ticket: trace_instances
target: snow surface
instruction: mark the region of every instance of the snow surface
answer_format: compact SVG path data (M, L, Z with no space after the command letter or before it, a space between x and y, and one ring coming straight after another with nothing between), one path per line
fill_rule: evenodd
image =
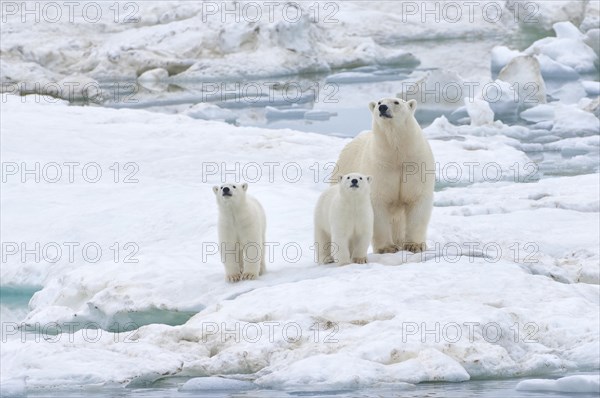
M2 285L43 287L33 296L23 330L3 330L7 341L2 348L2 384L15 385L27 375L27 387L114 385L143 386L170 375L193 377L245 374L259 387L313 386L322 389L397 385L427 381L464 381L472 378L521 376L598 368L599 298L598 279L598 174L548 179L515 185L506 175L497 183L481 175L481 166L493 160L508 174L512 164L529 161L514 139L505 135L528 129L498 124L487 126L451 126L443 117L426 129L441 168L458 159L479 162L473 181L446 182L448 189L438 192L429 237L430 252L422 254L369 255L370 264L339 268L315 265L310 247L312 239L310 216L315 200L326 185L326 163L335 160L346 139L286 130L266 130L143 111L70 106L47 98L6 96L2 121L4 162L97 162L108 176L91 185L76 174L73 184L65 177L60 182L20 183L20 175L7 177L2 196L4 242L98 242L108 254L97 263L86 262L77 250L75 262L24 262L12 255L2 267ZM203 255L203 245L216 240L216 207L210 187L221 181L221 174L209 175L202 165L211 162L245 165L267 161L298 164L302 176L292 184L293 173L284 178L279 167L249 187L265 207L268 220L267 241L296 244L303 251L297 260L277 248L265 276L253 282L226 284L218 255ZM115 242L137 242L139 263L115 262L108 247ZM138 183L114 183L109 167L115 162L136 162ZM24 331L42 327L42 340ZM73 334L52 335L58 326ZM90 322L102 329L78 329ZM126 332L130 321L142 327ZM315 182L314 163L321 172ZM165 325L165 318L180 326ZM114 334L116 321L122 333Z
M180 101L179 115L144 110L70 106L67 101L31 95L24 97L2 94L2 243L53 244L63 249L59 260L3 251L0 285L13 291L36 291L26 311L3 306L0 388L2 395L22 395L33 389L74 388L93 391L105 387L143 387L172 376L188 378L181 391L254 388L338 390L367 387L414 388L414 383L560 374L600 369L600 290L599 113L597 71L600 8L593 2L563 1L527 2L539 8L537 26L511 15L519 5L511 0L501 21L491 24L478 13L472 23L422 23L418 14L405 20L385 2L340 2L335 24L303 18L296 24L287 24L279 17L254 23L221 22L220 16L204 21L200 2L141 2L136 24L114 24L106 2L100 23L22 23L19 16L8 15L2 26L0 73L4 82L56 82L63 88L76 81L82 89L62 98L102 100L96 81L134 79L165 101ZM197 104L197 93L168 93L168 83L205 79L268 77L310 72L332 72L341 67L351 69L330 74L328 82L358 84L334 106L310 110L311 96L303 95L300 107L259 99L267 120L302 118L322 121L374 98L397 93L401 82L422 82L426 88L437 83L493 82L501 88L501 98L490 103L477 92L446 107L464 106L448 117L438 117L425 130L437 160L435 205L425 253L369 254L369 265L316 266L312 249L312 210L346 139L289 130L238 127L223 122L240 122L233 104ZM265 207L273 256L260 280L228 285L216 250L216 206L211 186L226 181L250 181L250 191ZM504 37L520 29L554 30L557 36L540 39L523 52L499 45L465 69L474 75L460 76L452 67L466 62L463 52L450 53L442 70L406 72L419 63L407 40L432 40L431 45L444 46L443 38ZM524 380L517 389L597 392L598 378L575 376L552 381ZM549 102L525 109L511 84L533 80L545 85ZM491 60L494 74L520 55L534 56L539 64L508 69L502 82L480 66ZM92 243L103 251L97 263L85 257L81 246ZM97 182L85 181L83 166L102 171ZM522 123L513 125L496 119L508 115ZM29 172L39 161L40 182ZM66 243L77 243L71 261ZM375 89L360 82L385 82ZM62 173L57 182L51 182L57 167ZM439 52L422 55L429 63ZM73 181L66 163L74 165Z

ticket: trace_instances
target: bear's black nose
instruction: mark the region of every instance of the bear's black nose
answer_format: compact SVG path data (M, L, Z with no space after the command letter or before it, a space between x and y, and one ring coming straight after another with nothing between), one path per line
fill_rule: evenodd
M228 193L230 190L230 188L228 187L224 187L223 190L224 193Z
M351 181L353 185L356 185L358 182L358 180L356 179L352 179Z
M388 106L386 105L380 105L379 108L378 108L381 113L382 111L382 113L387 111L388 110Z

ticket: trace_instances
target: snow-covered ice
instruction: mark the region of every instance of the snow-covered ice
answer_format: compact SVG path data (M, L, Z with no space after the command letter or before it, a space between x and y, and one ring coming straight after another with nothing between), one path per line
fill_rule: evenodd
M600 394L600 376L588 375L575 375L561 378L556 380L548 379L535 379L522 381L517 385L516 389L522 391L547 391L558 392L581 393L596 393Z
M401 82L402 91L396 94L397 96L407 101L413 99L418 101L420 107L424 106L429 107L456 107L461 105L465 95L468 91L464 85L462 77L453 71L441 70L437 69L432 71L428 71L423 75L411 78ZM444 95L439 95L439 93L444 93Z
M199 103L194 105L182 112L186 115L196 119L209 120L220 120L228 122L232 122L236 120L236 116L235 113L228 109L223 109L217 105L204 103Z
M482 99L478 98L466 98L465 101L466 108L470 119L471 126L479 126L488 124L492 124L494 121L494 113L490 106L488 102Z
M77 250L75 262L22 263L19 256L11 256L2 268L2 285L31 285L43 287L32 299L24 330L5 330L7 341L3 346L2 378L10 382L26 376L28 389L56 385L147 385L167 375L192 377L246 374L260 387L312 385L321 389L350 388L431 381L458 381L484 377L533 375L548 372L598 368L598 232L598 175L558 178L523 184L490 181L479 167L494 160L514 179L510 164L529 161L505 135L474 136L481 127L453 126L441 119L426 130L441 168L458 159L481 163L474 170L476 180L446 185L455 187L438 193L430 231L430 255L370 255L370 265L338 268L315 265L311 251L311 208L325 184L327 162L333 161L346 140L316 134L237 127L222 123L145 111L78 107L8 96L2 112L4 162L96 162L110 176L91 185L76 174L71 184L66 176L59 182L21 183L20 174L12 175L3 187L3 240L10 242L97 242L108 254L97 263L85 262ZM269 241L299 246L301 255L275 250L266 275L257 281L227 285L218 256L207 254L206 244L216 241L215 203L210 187L222 179L221 163L238 164L240 177L245 165L269 161L287 164L291 152L302 176L267 173L249 188L267 209ZM135 161L137 184L114 183L110 165ZM116 242L136 242L135 263L115 261L109 247ZM51 324L39 342L25 330ZM144 325L135 331L113 334L116 323L123 330L131 323ZM57 326L75 333L54 336ZM89 322L103 329L77 330ZM170 318L179 326L160 325ZM470 190L459 186L479 181ZM512 129L501 124L486 129ZM321 172L315 182L315 161ZM341 369L334 378L328 369ZM56 369L57 362L71 365Z
M166 70L170 80L180 82L195 79L220 79L228 77L261 77L314 72L326 72L334 68L362 65L380 64L415 65L419 62L413 55L401 49L385 48L371 38L385 35L385 27L401 20L395 15L389 13L386 6L380 4L350 3L337 6L333 13L320 4L318 11L311 4L293 3L266 4L253 2L240 2L228 7L237 9L238 16L222 17L218 3L203 4L179 1L175 2L140 2L132 14L131 8L119 11L134 18L125 23L114 23L116 6L102 2L99 20L91 24L78 12L73 22L60 24L60 28L44 19L32 30L36 18L21 19L21 12L5 13L2 29L2 77L5 82L50 82L83 71L90 77L100 80L116 79L149 79L148 72L153 70L152 77L163 76ZM487 30L504 31L503 26L486 23L481 16L478 22L457 33L458 37ZM239 18L247 13L266 16L262 18ZM37 41L41 34L46 38L46 44L41 47ZM383 23L372 24L373 19L387 21ZM294 23L286 22L293 18Z
M498 72L517 56L526 55L534 56L539 62L542 76L546 79L577 79L578 74L596 73L598 63L598 55L591 46L587 44L585 36L571 22L558 22L552 25L557 37L548 37L538 40L522 52L511 50L504 46L497 46L492 53L492 72Z
M81 73L98 80L141 78L145 82L160 76L177 83L197 79L220 79L230 77L261 77L314 72L328 72L334 69L376 64L414 66L419 62L416 56L396 46L401 41L469 38L474 37L496 37L514 32L520 27L532 27L531 18L523 21L523 17L531 16L530 6L536 7L535 17L546 30L553 26L563 37L539 46L540 54L549 53L550 57L571 70L589 71L593 56L581 39L569 35L574 29L556 28L568 23L581 24L585 14L589 26L599 12L592 4L583 5L576 1L528 2L525 11L521 5L508 2L500 8L500 20L491 19L484 10L498 7L498 3L492 0L477 2L475 8L460 18L468 19L468 23L447 18L437 19L435 24L423 23L418 4L403 5L400 12L391 12L387 2L341 2L333 8L299 3L278 3L274 6L252 2L239 2L229 8L234 12L224 17L216 2L206 5L181 1L167 2L140 2L133 13L130 7L116 11L114 5L101 2L98 20L91 24L78 9L67 23L48 22L46 18L22 18L21 12L5 12L2 28L2 78L4 82L52 82ZM241 18L249 12L252 17L256 15L269 16L262 18ZM37 41L40 35L46 39L44 46ZM125 23L114 23L115 18L124 19ZM291 17L295 23L286 23Z
M203 391L220 391L224 390L229 391L235 391L255 389L258 387L254 383L237 380L215 377L202 377L200 378L193 378L187 381L180 389L182 391L194 391L198 392Z
M22 93L36 92L35 83L57 82L46 93L61 97L2 95L2 264L0 278L3 294L33 295L27 308L2 305L3 320L0 377L1 395L23 395L35 389L94 391L105 388L147 387L162 379L177 378L179 391L192 394L262 388L331 391L367 388L415 389L415 383L517 377L551 377L600 369L600 198L600 141L598 63L600 7L595 2L561 1L527 2L537 8L539 23L532 26L519 1L502 1L503 18L492 24L478 13L471 23L422 24L419 15L399 15L385 2L340 2L333 23L311 19L309 5L300 3L304 17L292 25L280 18L284 3L275 6L275 20L239 23L209 16L198 2L141 2L136 24L113 24L108 2L99 24L22 23L19 15L3 15L0 70L6 92L17 86ZM437 159L435 205L425 253L369 254L368 265L318 266L314 260L311 214L346 138L281 129L237 126L261 117L267 122L299 120L315 123L334 118L356 123L355 109L371 100L415 87L430 90L448 84L464 89L455 101L421 101L418 110L439 107L454 114L436 117L424 129ZM216 206L211 186L226 181L246 181L267 212L267 241L272 244L266 274L256 281L226 284L216 245ZM335 104L318 103L309 90L302 90L296 105L262 96L255 102L225 101L194 88L194 80L265 78L314 72L330 74L321 81L351 87ZM441 53L408 50L474 36L491 40L477 45L487 56L474 59L452 49L447 63L418 69L421 58L429 62ZM524 380L517 385L518 391L598 392L598 377L576 375L554 380ZM151 95L130 108L116 101L104 107L99 85L117 79L134 80ZM466 83L496 84L500 97L492 101L477 90L467 97ZM536 35L522 51L503 39L522 29ZM536 82L535 103L524 106L524 83ZM67 101L91 100L90 106L74 106Z
M529 56L516 56L499 72L498 79L511 84L511 87L517 86L517 93L519 100L519 104L529 107L546 103L546 90L545 83L541 75L539 62L535 57Z

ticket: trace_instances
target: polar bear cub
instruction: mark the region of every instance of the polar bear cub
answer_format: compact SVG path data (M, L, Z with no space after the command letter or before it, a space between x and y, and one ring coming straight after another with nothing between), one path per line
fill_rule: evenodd
M225 267L226 279L230 282L236 282L243 280L254 279L265 272L264 248L266 227L266 218L263 208L255 198L247 194L248 183L240 184L226 184L212 187L216 197L219 210L218 224L219 246L222 261Z
M315 242L318 264L336 262L340 265L355 263L362 264L367 263L367 251L372 238L374 218L370 195L371 177L356 173L339 176L339 183L328 188L320 197L317 203L314 215L315 235Z

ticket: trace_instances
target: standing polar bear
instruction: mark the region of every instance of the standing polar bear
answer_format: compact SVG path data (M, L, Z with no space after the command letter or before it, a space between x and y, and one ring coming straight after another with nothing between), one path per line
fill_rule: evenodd
M417 101L411 100L407 102L397 98L387 98L368 103L373 117L372 130L361 134L344 147L340 155L332 181L336 183L339 175L354 171L374 176L371 191L374 214L373 250L377 253L391 253L403 250L418 252L426 249L426 233L433 206L433 196L435 181L435 165L433 155L429 144L414 116Z
M314 215L315 233L315 242L319 264L337 262L341 266L351 262L361 264L367 263L367 251L372 238L374 216L370 196L371 177L353 173L340 176L336 185L331 187L322 194L317 203Z
M237 282L241 280L254 279L265 272L264 248L266 227L266 218L263 208L257 200L246 193L248 186L247 182L239 185L233 184L226 184L212 187L216 196L219 209L218 225L219 245L222 261L225 267L226 277L229 282Z

